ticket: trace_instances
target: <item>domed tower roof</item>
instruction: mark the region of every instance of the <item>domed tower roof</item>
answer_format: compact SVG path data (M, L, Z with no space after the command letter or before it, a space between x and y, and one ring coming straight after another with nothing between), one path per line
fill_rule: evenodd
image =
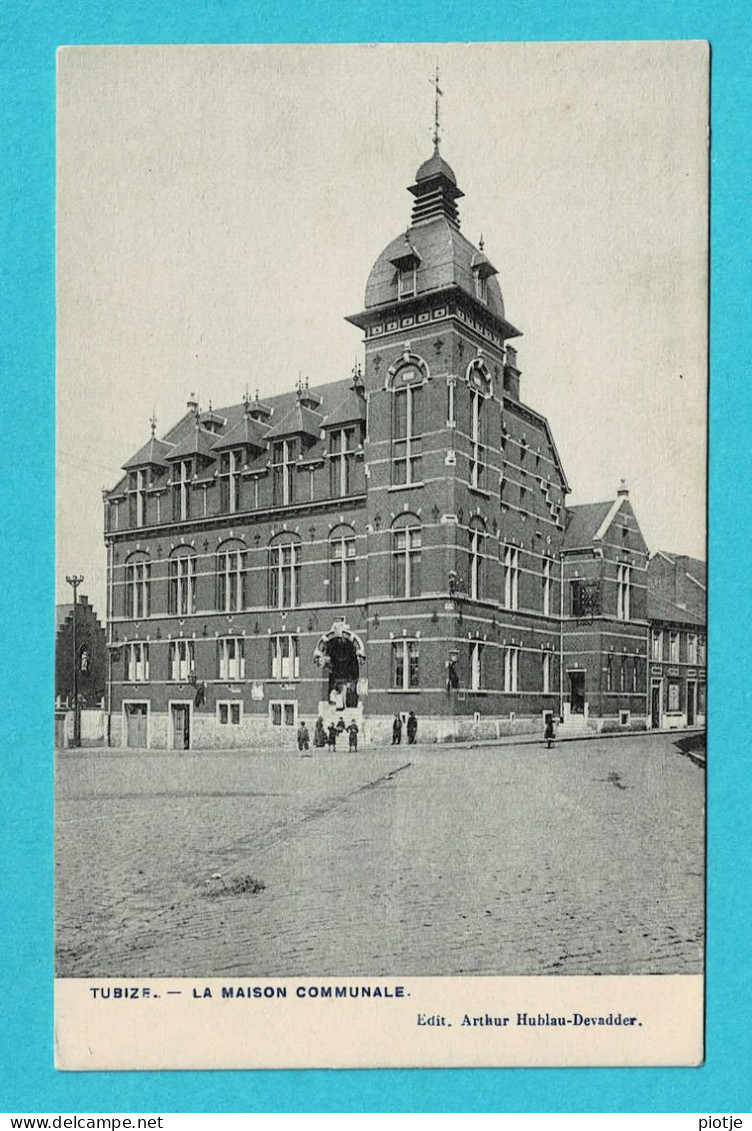
M414 198L410 227L387 245L375 261L367 280L364 311L347 319L364 329L376 319L381 308L420 301L423 297L453 288L461 290L504 325L499 328L505 340L521 333L506 321L503 300L496 269L484 251L483 239L477 247L461 233L457 201L465 195L459 187L453 170L435 145L434 152L418 169L414 182L408 190Z

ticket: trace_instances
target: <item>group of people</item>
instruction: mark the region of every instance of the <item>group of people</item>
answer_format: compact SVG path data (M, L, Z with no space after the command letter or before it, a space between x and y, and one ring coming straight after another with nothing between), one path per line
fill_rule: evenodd
M341 717L336 724L332 723L326 728L323 722L323 718L319 716L314 727L313 742L314 747L321 748L327 746L330 751L336 751L337 738L347 732L348 738L348 747L351 752L357 752L359 728L354 719L347 726ZM303 754L309 750L310 742L310 734L305 722L301 721L298 728L297 737L298 748Z
M418 722L417 717L414 711L410 711L406 723L407 744L414 744L417 736ZM394 718L392 728L392 745L401 745L402 737L403 724L401 715L397 714Z

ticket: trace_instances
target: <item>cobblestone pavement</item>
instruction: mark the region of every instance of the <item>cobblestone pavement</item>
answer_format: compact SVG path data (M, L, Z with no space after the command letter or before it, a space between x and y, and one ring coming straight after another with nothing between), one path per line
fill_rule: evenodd
M547 751L542 744L456 749L417 746L350 754L208 753L65 751L58 758L57 855L57 969L60 976L210 976L698 973L702 969L704 774L670 735L569 742ZM250 877L266 885L261 891L242 890Z

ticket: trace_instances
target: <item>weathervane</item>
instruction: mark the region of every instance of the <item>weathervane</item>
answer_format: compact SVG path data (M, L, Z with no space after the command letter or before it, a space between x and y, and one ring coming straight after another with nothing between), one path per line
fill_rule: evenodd
M435 115L433 140L435 153L439 153L440 137L440 107L439 98L444 95L439 85L439 67L437 62L435 75L430 81L435 89Z

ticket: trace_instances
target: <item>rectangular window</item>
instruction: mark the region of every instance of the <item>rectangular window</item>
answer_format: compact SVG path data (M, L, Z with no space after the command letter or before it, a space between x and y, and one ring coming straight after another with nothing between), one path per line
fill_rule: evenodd
M447 386L447 424L453 425L456 423L455 416L455 391L456 385L454 379L449 379Z
M675 663L679 662L680 654L680 639L678 631L672 631L669 635L669 658L670 662Z
M543 563L542 586L542 606L543 614L547 616L551 616L553 597L553 562L549 559L545 559Z
M484 414L485 398L479 389L470 389L471 407L471 443L470 468L470 486L476 489L484 489L485 485L486 453L486 446L484 442Z
M243 452L239 449L221 453L219 473L220 481L220 507L223 512L236 513L240 508L241 474L243 462Z
M609 655L606 660L606 692L613 692L613 656Z
M509 609L517 609L519 598L519 578L520 574L519 559L519 551L516 547L505 546L503 550L503 598L504 606Z
M411 640L404 639L392 642L392 687L401 690L407 690L419 687L419 641L415 639Z
M393 530L392 535L393 544L392 551L392 595L399 597L413 597L421 594L421 527L406 527Z
M421 427L420 412L422 392L422 385L407 386L395 389L393 396L393 485L407 485L420 482L420 431Z
M398 297L403 298L411 296L415 294L416 284L416 268L414 259L411 259L400 265L398 269Z
M172 478L173 520L177 521L191 518L191 494L192 460L186 460L173 463Z
M131 643L126 645L125 658L125 679L129 682L143 682L149 680L149 646L145 643Z
M294 727L296 724L296 701L271 701L269 705L270 712L269 716L271 724L275 726L286 727Z
M668 683L668 711L677 712L680 710L680 685L675 682Z
M476 692L482 688L482 664L483 644L477 641L470 643L470 689Z
M271 678L281 680L299 678L299 641L297 636L290 634L283 634L270 637L270 658Z
M696 634L687 634L687 662L691 664L697 664L698 660L698 646L697 648L698 639Z
M469 551L469 575L470 581L469 594L471 599L476 600L481 599L484 595L484 566L485 530L477 525L471 528L469 535L470 546Z
M515 647L508 647L504 649L504 682L503 689L505 693L518 692L519 652L519 648Z
M196 581L196 558L192 555L180 555L169 560L168 567L168 612L174 615L187 615L195 612Z
M662 661L663 657L663 632L660 630L653 630L652 639L652 657L654 661Z
M216 589L216 607L218 611L231 612L241 610L249 606L249 584L248 555L246 551L235 550L217 553Z
M242 704L238 701L217 701L217 714L218 722L222 725L239 725L242 717Z
M218 639L217 643L218 669L218 679L230 681L245 679L245 666L244 643L243 638L236 638L228 637Z
M352 489L354 460L357 440L355 427L331 431L329 441L330 493L332 497L345 497L349 495Z
M168 677L171 682L187 682L191 674L195 673L194 648L193 641L181 639L169 642L169 658Z
M639 660L636 656L632 661L630 668L630 689L632 693L637 693L638 689L639 671Z
M544 694L551 692L551 661L552 657L550 652L544 652L542 658L542 690Z
M299 546L297 542L278 542L270 548L270 604L276 608L285 608L296 607L300 602L300 579Z
M697 664L704 665L706 661L706 641L704 636L699 636L697 645L698 655Z
M125 589L124 616L138 620L150 616L150 592L151 564L144 560L138 560L126 563L125 570Z
M698 683L697 692L697 713L703 715L706 713L706 683Z
M147 495L149 483L149 471L144 469L129 473L129 514L130 526L140 527L145 525L147 520Z
M296 479L297 441L293 439L271 443L271 464L273 505L277 506L293 504L296 500Z
M331 603L343 604L352 600L354 596L354 578L356 545L354 537L350 536L334 537L330 544L330 555L329 598Z
M630 580L630 567L627 565L619 565L617 569L617 619L624 620L629 620L631 611L630 608L631 603Z

